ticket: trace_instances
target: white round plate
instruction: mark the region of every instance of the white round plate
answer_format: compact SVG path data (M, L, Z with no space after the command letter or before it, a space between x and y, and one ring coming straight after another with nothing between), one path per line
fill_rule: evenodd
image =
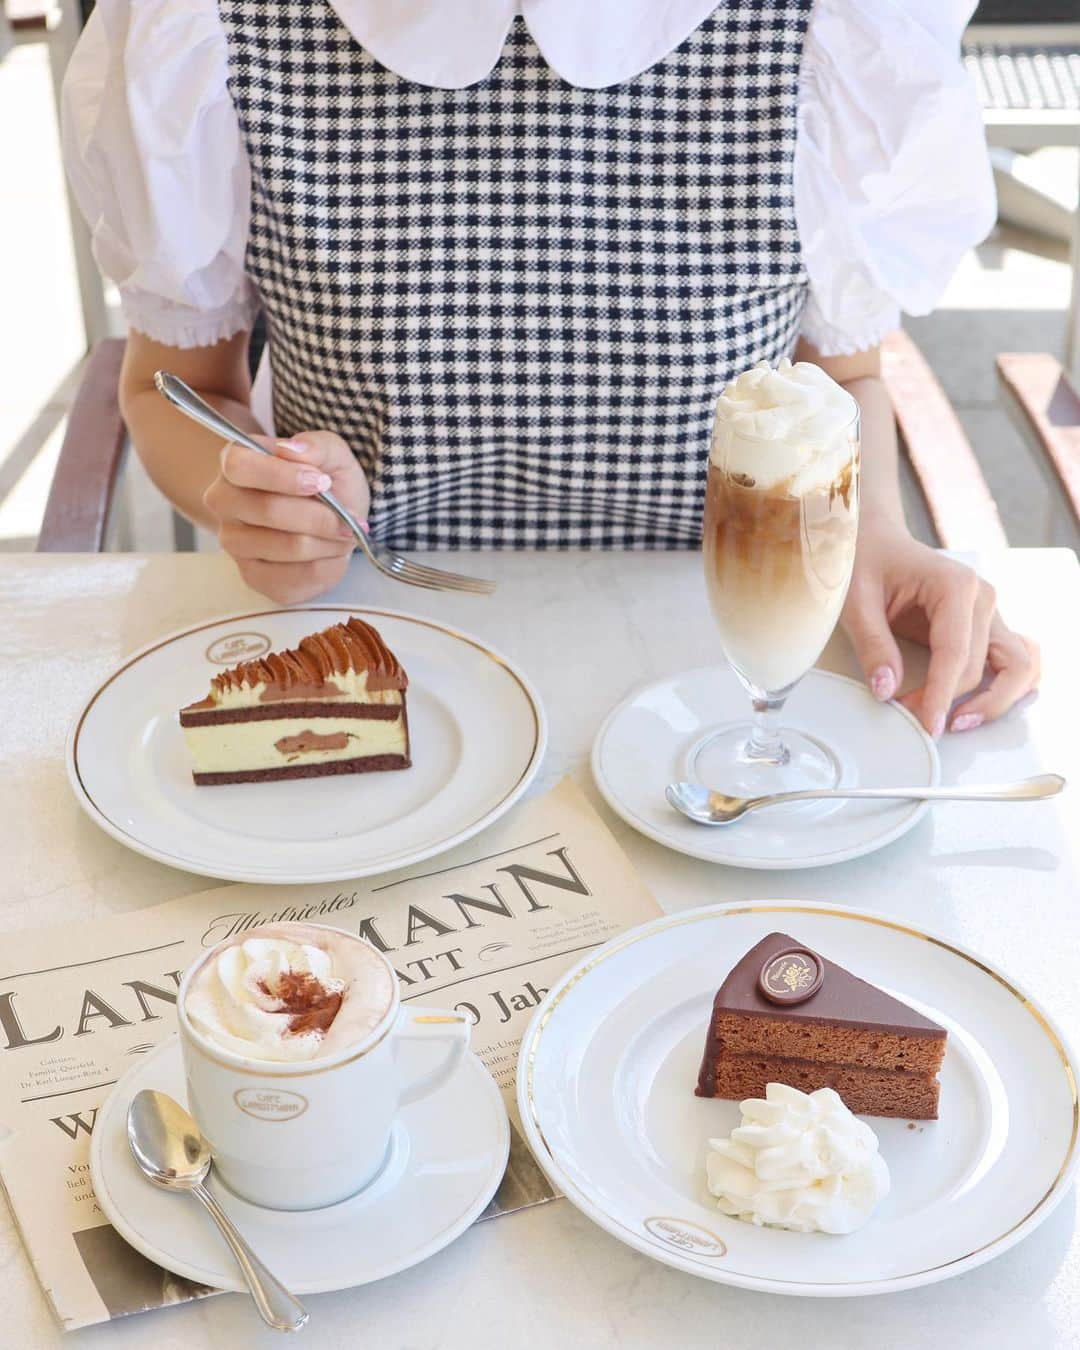
M614 939L563 976L538 1008L523 1039L516 1082L527 1141L549 1178L590 1218L620 1240L663 1263L716 1282L790 1295L845 1296L885 1293L937 1282L971 1269L1010 1248L1043 1221L1061 1199L1077 1169L1077 1063L1039 1007L1002 974L960 947L901 922L848 909L778 901L709 907L669 916ZM737 1103L693 1095L713 998L728 971L749 948L772 931L784 932L928 1015L948 1030L938 1121L869 1118L891 1173L892 1191L862 1230L845 1237L762 1228L722 1215L706 1189L704 1168L708 1139L728 1134L740 1121Z
M175 633L138 650L94 692L73 727L67 746L68 777L80 803L97 825L125 845L172 867L229 880L285 884L342 880L381 873L417 862L464 841L501 816L521 796L539 768L546 744L546 719L537 693L523 674L480 640L432 621L394 611L356 607L310 606L235 615ZM409 770L262 783L195 787L177 718L178 708L205 696L210 677L241 660L295 645L306 635L351 617L355 614L375 624L409 675L408 711L413 764Z
M700 826L682 816L665 800L664 789L670 781L695 777L689 762L696 748L719 725L749 721L749 700L730 667L711 667L668 677L636 692L613 710L603 723L592 747L592 769L597 786L612 809L639 832L674 850L712 862L753 869L800 869L842 862L879 849L910 830L928 809L928 803L876 801L831 801L782 806L754 812L729 827ZM806 731L826 743L840 759L842 786L929 786L938 783L941 768L934 743L914 717L898 704L879 704L859 681L813 669L797 687L786 705L783 723ZM724 790L722 782L704 785Z
M490 1201L502 1179L509 1152L509 1124L500 1091L480 1061L470 1053L448 1083L425 1099L402 1109L395 1127L388 1160L378 1178L356 1197L318 1211L294 1212L266 1209L239 1199L210 1172L209 1188L267 1266L296 1294L333 1291L379 1280L416 1264L448 1245L474 1222ZM233 1259L196 1201L157 1189L137 1170L126 1140L126 1118L129 1102L143 1087L164 1091L186 1106L186 1088L178 1039L174 1036L123 1075L96 1120L91 1146L91 1172L95 1195L111 1224L129 1244L155 1263L200 1284L229 1291L246 1288Z

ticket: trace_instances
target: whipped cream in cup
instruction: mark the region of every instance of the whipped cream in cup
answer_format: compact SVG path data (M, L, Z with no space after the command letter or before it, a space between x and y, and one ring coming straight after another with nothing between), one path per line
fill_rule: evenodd
M293 933L285 925L258 929L227 946L203 965L188 987L185 1008L193 1028L215 1046L241 1055L276 1061L307 1060L358 1043L378 1027L396 999L394 975L382 956L366 942L330 930Z
M399 1107L435 1092L457 1068L470 1042L470 1022L458 1011L401 1005L398 975L384 955L354 933L313 923L281 923L242 932L201 956L184 975L178 995L179 1036L187 1081L188 1107L211 1146L215 1171L230 1189L253 1204L284 1210L318 1209L353 1196L373 1180L388 1159L393 1128ZM407 1073L398 1061L402 1044L415 1041L433 1043L426 1073Z
M890 1190L890 1177L872 1128L852 1114L835 1091L827 1087L807 1094L785 1084L769 1083L765 1099L748 1099L740 1104L742 1122L727 1138L710 1140L706 1166L708 1187L722 1213L761 1226L767 1225L805 1233L850 1234L864 1225Z

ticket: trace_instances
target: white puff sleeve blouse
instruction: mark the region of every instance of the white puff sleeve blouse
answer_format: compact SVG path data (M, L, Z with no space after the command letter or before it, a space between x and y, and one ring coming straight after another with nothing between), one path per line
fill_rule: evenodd
M964 251L984 236L994 221L995 201L979 108L959 55L959 37L972 6L966 0L817 0L809 22L802 59L794 186L797 224L811 289L802 332L824 355L846 354L874 345L899 322L900 311L921 315L932 308ZM92 232L95 254L104 272L117 283L128 323L155 340L178 348L211 344L251 326L258 303L244 270L251 174L228 88L226 46L215 0L99 0L69 65L64 91L63 134L69 177ZM381 63L405 78L440 87L463 87L484 78L497 61L514 15L521 13L550 66L568 82L596 89L628 80L672 52L715 8L715 0L590 0L417 0L389 7L384 0L330 0L343 23Z

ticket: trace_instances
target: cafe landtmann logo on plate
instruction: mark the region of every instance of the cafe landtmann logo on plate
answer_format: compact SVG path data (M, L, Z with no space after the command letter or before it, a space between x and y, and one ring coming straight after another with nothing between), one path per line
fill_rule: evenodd
M298 1093L281 1090L257 1088L248 1088L234 1091L234 1101L241 1111L259 1120L274 1122L295 1119L306 1111L309 1104L307 1098Z
M240 632L218 638L208 646L205 652L206 659L215 664L229 666L244 661L256 659L270 650L272 643L266 635L256 632Z
M701 1257L723 1258L727 1253L727 1246L719 1237L696 1223L678 1218L657 1216L645 1219L643 1226L652 1237L671 1248Z

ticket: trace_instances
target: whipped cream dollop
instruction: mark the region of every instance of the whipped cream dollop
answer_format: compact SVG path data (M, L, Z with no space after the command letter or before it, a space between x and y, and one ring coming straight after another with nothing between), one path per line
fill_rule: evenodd
M852 1114L835 1091L827 1087L807 1094L781 1083L769 1083L765 1099L753 1098L741 1103L742 1122L728 1138L711 1140L706 1165L709 1189L723 1213L759 1225L769 1225L797 1231L848 1234L865 1224L890 1188L890 1176L872 1129Z
M312 930L294 935L281 929L267 931L229 944L215 954L196 975L186 993L185 1010L194 1029L213 1044L248 1057L278 1061L306 1060L362 1038L376 1026L394 1000L393 978L379 957L361 940L330 933L326 939L306 940Z
M764 360L729 383L718 398L711 453L712 463L730 475L740 474L765 491L782 485L792 497L825 487L838 477L851 457L858 407L853 397L816 364L781 358L775 370Z

